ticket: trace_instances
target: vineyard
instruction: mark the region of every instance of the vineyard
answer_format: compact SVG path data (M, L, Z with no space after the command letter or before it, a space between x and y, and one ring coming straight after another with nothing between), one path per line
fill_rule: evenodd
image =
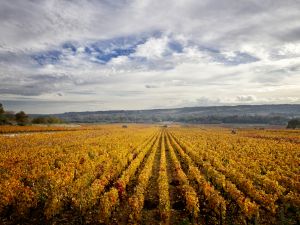
M244 129L232 133L230 129L209 127L186 127L182 126L166 127L151 125L130 125L125 127L120 125L101 125L69 128L59 127L39 128L29 127L15 128L11 126L0 128L0 212L0 224L167 224L209 224L300 224L300 131Z

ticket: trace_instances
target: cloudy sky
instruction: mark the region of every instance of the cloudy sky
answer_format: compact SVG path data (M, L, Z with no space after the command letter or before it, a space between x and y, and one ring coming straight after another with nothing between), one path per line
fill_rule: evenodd
M0 0L0 102L4 103L5 108L17 111L22 109L29 113L57 113L69 111L86 111L120 109L139 109L218 105L300 103L300 0L294 0L178 0L174 1L168 0L50 0L45 1L33 0Z

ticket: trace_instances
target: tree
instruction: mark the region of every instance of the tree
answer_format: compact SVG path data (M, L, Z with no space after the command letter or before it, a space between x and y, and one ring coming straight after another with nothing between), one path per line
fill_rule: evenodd
M300 119L292 119L289 121L288 122L287 128L295 129L296 128L300 128Z
M16 112L15 117L17 124L23 126L27 124L29 120L28 115L23 111L21 111L17 113Z
M7 117L6 117L4 109L2 104L0 102L0 125L4 125L8 123Z
M63 123L65 122L61 119L56 117L50 117L40 116L42 117L37 117L31 120L33 121L30 121L34 124L58 124Z
M52 124L58 124L63 123L63 120L59 119L61 118L53 117L52 116L47 118L47 123Z
M46 124L47 122L47 118L45 117L38 117L31 120L33 121L30 121L34 124Z
M4 109L2 104L0 102L0 114L3 114L4 113Z

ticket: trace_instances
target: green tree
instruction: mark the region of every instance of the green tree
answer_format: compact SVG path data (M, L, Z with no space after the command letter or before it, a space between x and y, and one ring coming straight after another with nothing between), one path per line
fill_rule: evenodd
M63 123L65 122L61 119L56 117L51 117L53 116L49 117L41 116L42 117L37 117L33 119L32 118L32 123L35 124L58 124Z
M27 114L23 111L21 111L17 113L16 112L15 117L16 121L18 125L24 126L25 125L29 122L29 118Z
M6 114L5 116L5 112L2 104L0 102L0 125L3 125L8 123L8 120Z
M4 113L4 109L2 103L0 103L0 114L3 114Z
M59 118L55 117L54 117L48 117L47 120L48 123L51 124L59 124L64 122Z
M37 117L31 120L33 121L30 121L34 124L46 124L47 122L47 118L45 117Z
M296 129L296 128L300 128L300 119L292 119L289 121L288 122L287 128Z

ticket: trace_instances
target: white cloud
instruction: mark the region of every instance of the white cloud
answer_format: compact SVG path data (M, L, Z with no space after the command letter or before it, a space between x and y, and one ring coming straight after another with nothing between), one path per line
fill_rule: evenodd
M145 43L137 46L137 47L136 51L134 55L138 57L144 57L151 60L154 59L161 59L168 49L167 45L168 43L168 38L166 37L162 37L164 38L151 38Z
M245 95L247 96L244 95L240 95L242 96L237 96L237 102L252 102L256 100L256 97L251 95Z
M298 43L288 43L284 44L280 49L279 48L278 55L282 56L286 56L288 57L292 56L293 57L297 56L300 57L300 42Z

